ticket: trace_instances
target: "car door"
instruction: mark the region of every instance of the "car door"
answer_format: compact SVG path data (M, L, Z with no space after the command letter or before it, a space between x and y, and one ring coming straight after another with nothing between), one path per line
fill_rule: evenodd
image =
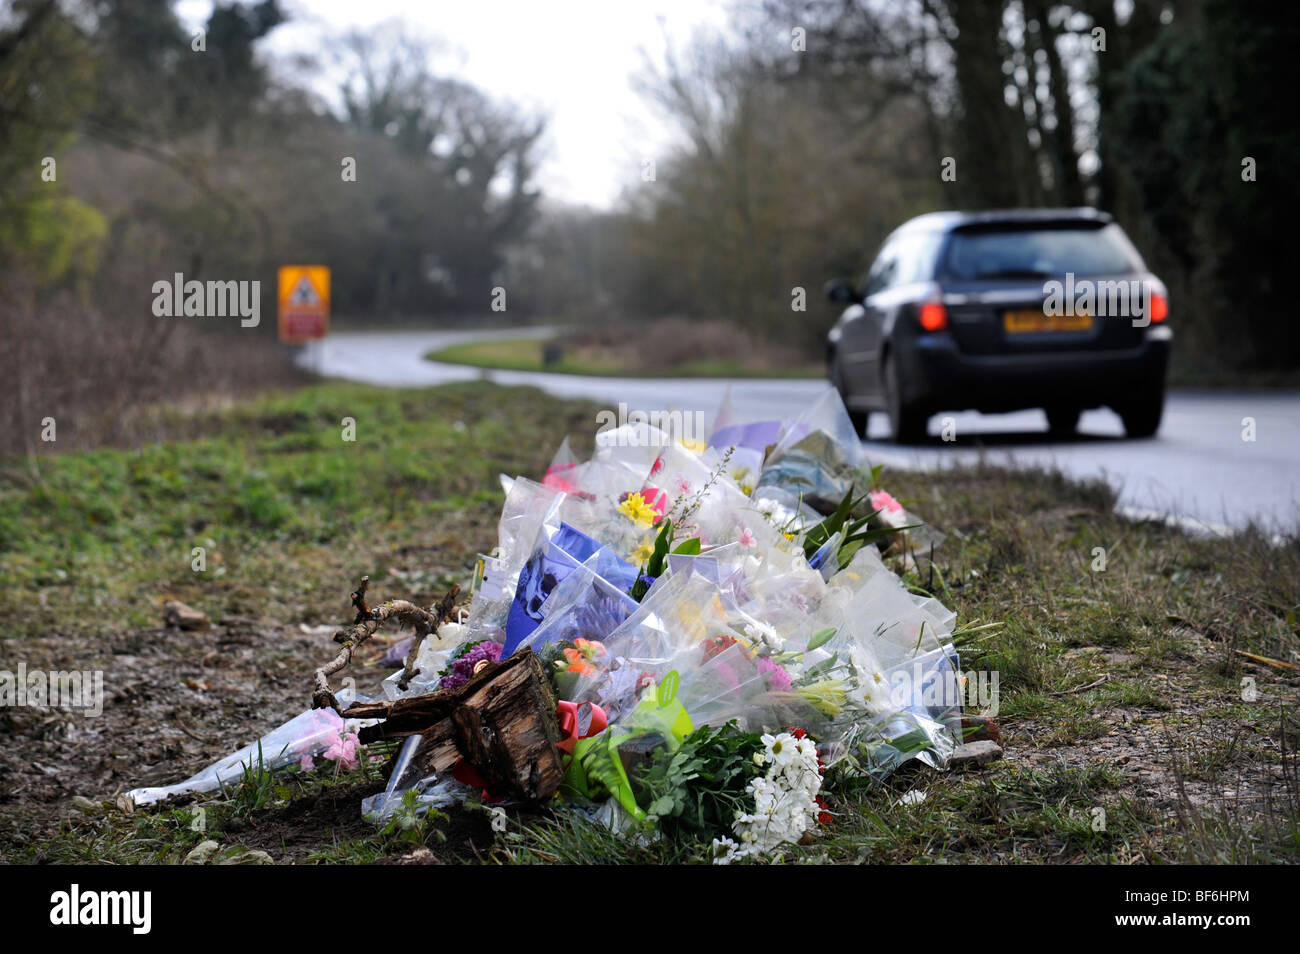
M873 297L890 285L898 266L898 239L890 238L881 249L860 287L861 303L852 305L841 316L840 358L848 390L857 398L873 405L878 403L881 395L878 368L880 345L881 315L879 309L871 304Z

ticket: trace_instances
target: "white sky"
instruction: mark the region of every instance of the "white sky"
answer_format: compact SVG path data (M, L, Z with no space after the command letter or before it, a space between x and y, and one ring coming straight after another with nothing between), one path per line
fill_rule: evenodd
M547 197L608 208L622 189L640 178L642 159L656 156L672 136L654 109L634 93L628 80L643 69L642 49L658 61L663 53L665 31L675 47L684 47L696 30L725 25L724 0L365 0L281 0L293 19L273 33L263 48L277 56L299 51L319 52L329 35L354 27L365 28L396 18L405 19L417 35L442 36L454 53L435 62L460 65L454 73L495 96L550 116L538 182ZM181 0L176 9L188 27L200 26L212 8L211 0Z

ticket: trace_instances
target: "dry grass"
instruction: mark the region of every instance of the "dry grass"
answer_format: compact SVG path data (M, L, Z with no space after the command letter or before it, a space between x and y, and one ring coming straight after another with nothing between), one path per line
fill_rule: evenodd
M29 458L29 467L38 468L41 455L100 446L136 444L162 437L158 422L167 408L210 408L250 394L300 383L304 378L288 364L263 311L261 327L244 329L233 319L220 328L204 327L203 320L153 317L148 296L137 293L152 287L147 276L140 276L130 295L113 296L118 307L101 307L68 290L39 294L16 280L0 281L6 292L0 299L0 375L6 399L0 403L0 458L20 454ZM47 419L54 419L54 442L43 440Z

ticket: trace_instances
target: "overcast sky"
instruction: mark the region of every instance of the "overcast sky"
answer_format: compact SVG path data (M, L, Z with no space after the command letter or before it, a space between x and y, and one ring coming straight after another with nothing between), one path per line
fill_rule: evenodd
M665 29L675 46L685 45L696 30L725 24L724 0L364 0L281 0L293 21L277 29L265 45L273 54L320 50L325 35L354 27L369 27L394 18L405 19L418 33L445 37L453 51L438 61L493 95L549 115L545 160L538 179L546 196L607 208L622 188L640 178L642 157L655 156L671 135L654 110L634 93L628 78L642 69L642 48L657 60L663 52ZM211 0L182 0L176 8L188 27L201 25L212 8Z

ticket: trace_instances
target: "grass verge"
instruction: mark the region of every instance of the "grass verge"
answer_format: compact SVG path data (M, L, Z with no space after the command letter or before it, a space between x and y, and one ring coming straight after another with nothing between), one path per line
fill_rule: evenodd
M43 457L38 480L17 460L0 470L0 589L5 667L103 669L107 700L101 718L33 708L0 708L0 774L15 781L0 797L0 857L23 861L177 862L204 840L218 841L225 862L263 852L276 862L452 861L502 863L703 861L702 845L632 845L567 813L514 813L500 832L472 805L405 836L384 835L360 819L359 800L383 786L377 774L256 778L230 792L130 815L113 807L113 796L133 786L177 781L289 718L308 704L310 670L334 652L328 633L347 618L347 593L361 573L371 574L374 595L430 599L467 575L477 553L493 546L500 506L497 472L539 475L564 433L590 434L594 407L474 382L417 392L328 385L172 421L159 432L171 442ZM964 669L996 671L1006 759L984 768L940 774L909 767L880 787L837 785L828 794L835 821L783 858L794 862L1069 862L1292 861L1300 859L1299 674L1240 654L1293 662L1300 658L1300 541L1276 546L1260 533L1211 540L1116 516L1110 489L1049 474L978 467L933 474L885 473L885 485L948 535L933 572L910 580L956 609L967 631L960 644ZM158 603L171 596L211 615L211 630L191 633L161 627ZM372 691L387 671L376 666L382 643L355 668L359 689ZM194 548L203 547L205 569L196 572Z
M502 370L557 373L591 376L646 377L788 378L821 378L825 371L820 365L800 364L792 366L748 364L738 359L693 359L662 367L640 368L630 365L627 356L621 352L594 347L564 347L558 360L548 364L542 359L546 342L535 339L508 339L453 346L425 354L426 360Z

